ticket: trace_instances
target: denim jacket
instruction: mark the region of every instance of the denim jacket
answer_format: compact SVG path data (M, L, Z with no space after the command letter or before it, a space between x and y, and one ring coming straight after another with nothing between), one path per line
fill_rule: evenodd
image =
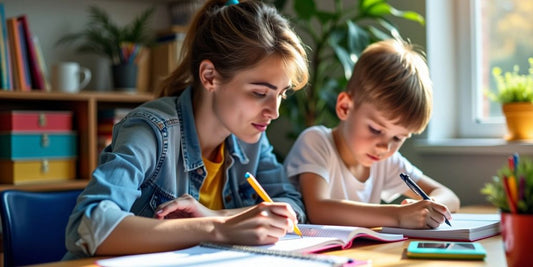
M206 169L203 162L193 114L191 88L187 88L179 97L164 97L144 104L130 112L126 117L114 126L112 144L104 149L100 155L99 164L86 188L81 194L69 220L66 231L66 245L68 252L63 259L71 259L93 255L100 244L126 216L134 215L146 217L153 217L156 206L187 193L199 200L199 191L206 174ZM253 173L274 201L289 203L293 208L300 222L305 222L305 214L299 192L295 188L288 180L282 165L277 160L265 134L262 134L260 140L253 144L248 144L231 135L225 141L226 152L225 163L226 168L222 194L223 206L228 209L250 206L261 202L244 177L247 171Z

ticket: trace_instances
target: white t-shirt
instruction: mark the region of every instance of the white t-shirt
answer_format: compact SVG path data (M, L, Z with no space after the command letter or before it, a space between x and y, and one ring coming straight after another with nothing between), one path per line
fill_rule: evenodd
M348 200L369 203L391 202L410 189L407 186L399 176L401 172L407 173L414 181L418 181L422 176L422 172L412 164L398 152L386 159L373 164L370 169L370 176L364 183L360 182L346 167L336 149L332 134L332 130L323 126L313 126L302 132L294 144L286 158L284 164L291 182L300 189L299 182L296 175L308 172L316 174L322 177L329 185L329 194L331 199Z

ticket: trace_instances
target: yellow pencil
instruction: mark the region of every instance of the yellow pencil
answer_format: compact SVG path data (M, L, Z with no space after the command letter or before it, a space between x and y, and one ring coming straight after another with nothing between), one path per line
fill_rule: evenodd
M266 202L273 202L273 201L262 187L258 182L253 175L248 172L245 175L245 177L252 187L261 198ZM301 232L297 226L298 225L294 225L294 227L293 231L301 237L303 237Z

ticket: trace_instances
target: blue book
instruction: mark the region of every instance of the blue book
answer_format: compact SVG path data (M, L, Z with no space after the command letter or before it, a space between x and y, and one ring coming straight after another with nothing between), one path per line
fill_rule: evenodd
M5 12L3 3L0 3L0 70L1 68L0 75L0 87L4 90L12 90L11 71L11 67L9 51L9 46L7 30Z
M18 19L17 21L17 26L19 30L20 36L20 44L22 55L23 63L22 61L23 67L23 72L24 72L23 76L25 83L29 89L30 91L32 87L31 74L29 58L26 41L25 40L25 30L22 23Z

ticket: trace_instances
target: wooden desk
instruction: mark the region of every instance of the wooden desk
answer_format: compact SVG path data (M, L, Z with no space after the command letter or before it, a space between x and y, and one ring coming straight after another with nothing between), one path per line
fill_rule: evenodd
M324 254L345 256L360 260L369 260L372 266L415 266L419 267L436 266L494 266L503 267L507 266L503 246L501 235L491 237L477 241L481 243L487 252L487 256L484 261L443 260L412 259L406 258L406 249L409 243L416 238L398 242L385 243L361 240L356 240L354 245L351 249L331 251ZM90 267L98 267L94 263L98 258L88 258L85 259L36 265L33 267L71 267L75 266ZM462 213L496 213L496 209L491 207L469 207L460 209Z

